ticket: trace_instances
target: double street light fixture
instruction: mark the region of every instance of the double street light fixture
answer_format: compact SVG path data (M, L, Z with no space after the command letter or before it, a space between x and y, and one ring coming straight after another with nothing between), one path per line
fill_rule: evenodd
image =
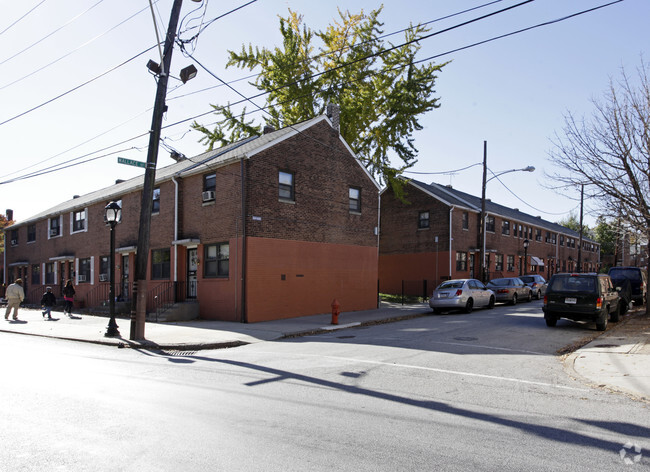
M114 287L115 281L115 239L114 230L116 225L121 222L121 207L117 202L112 201L105 206L104 219L105 223L110 226L110 244L109 267L109 306L110 318L105 335L105 337L119 337L120 335L115 319L115 291Z

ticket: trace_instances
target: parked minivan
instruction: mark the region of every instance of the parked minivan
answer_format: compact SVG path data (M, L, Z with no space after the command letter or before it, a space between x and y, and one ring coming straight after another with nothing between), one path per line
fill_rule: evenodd
M626 280L630 280L631 297L635 305L644 305L647 300L647 271L638 267L611 267L608 274L617 288L622 286Z

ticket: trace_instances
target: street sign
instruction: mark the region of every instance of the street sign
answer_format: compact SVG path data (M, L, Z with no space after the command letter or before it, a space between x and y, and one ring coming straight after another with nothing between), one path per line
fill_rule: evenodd
M135 160L118 157L118 163L123 164L139 167L146 168L146 162L137 161Z

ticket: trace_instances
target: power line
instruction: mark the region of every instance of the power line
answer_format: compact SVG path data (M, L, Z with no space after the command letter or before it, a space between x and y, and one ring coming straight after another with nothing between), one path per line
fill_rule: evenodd
M2 31L0 31L0 35L4 34L6 32L26 17L35 10L47 0L42 0L41 2L36 5L26 13L15 21Z

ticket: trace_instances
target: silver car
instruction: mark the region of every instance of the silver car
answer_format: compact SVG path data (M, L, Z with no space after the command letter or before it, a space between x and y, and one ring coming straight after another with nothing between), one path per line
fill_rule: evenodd
M444 310L455 309L459 309L469 313L476 307L482 307L493 308L496 300L494 292L488 288L481 282L475 279L458 279L442 282L433 292L428 304L433 310L434 313L439 313Z
M519 277L511 277L507 278L498 278L489 281L487 285L495 293L497 302L508 302L514 305L520 300L525 300L530 302L532 299L532 291Z
M519 277L525 284L531 288L534 297L539 300L545 294L547 286L546 280L540 275L533 274L535 275L527 275Z

